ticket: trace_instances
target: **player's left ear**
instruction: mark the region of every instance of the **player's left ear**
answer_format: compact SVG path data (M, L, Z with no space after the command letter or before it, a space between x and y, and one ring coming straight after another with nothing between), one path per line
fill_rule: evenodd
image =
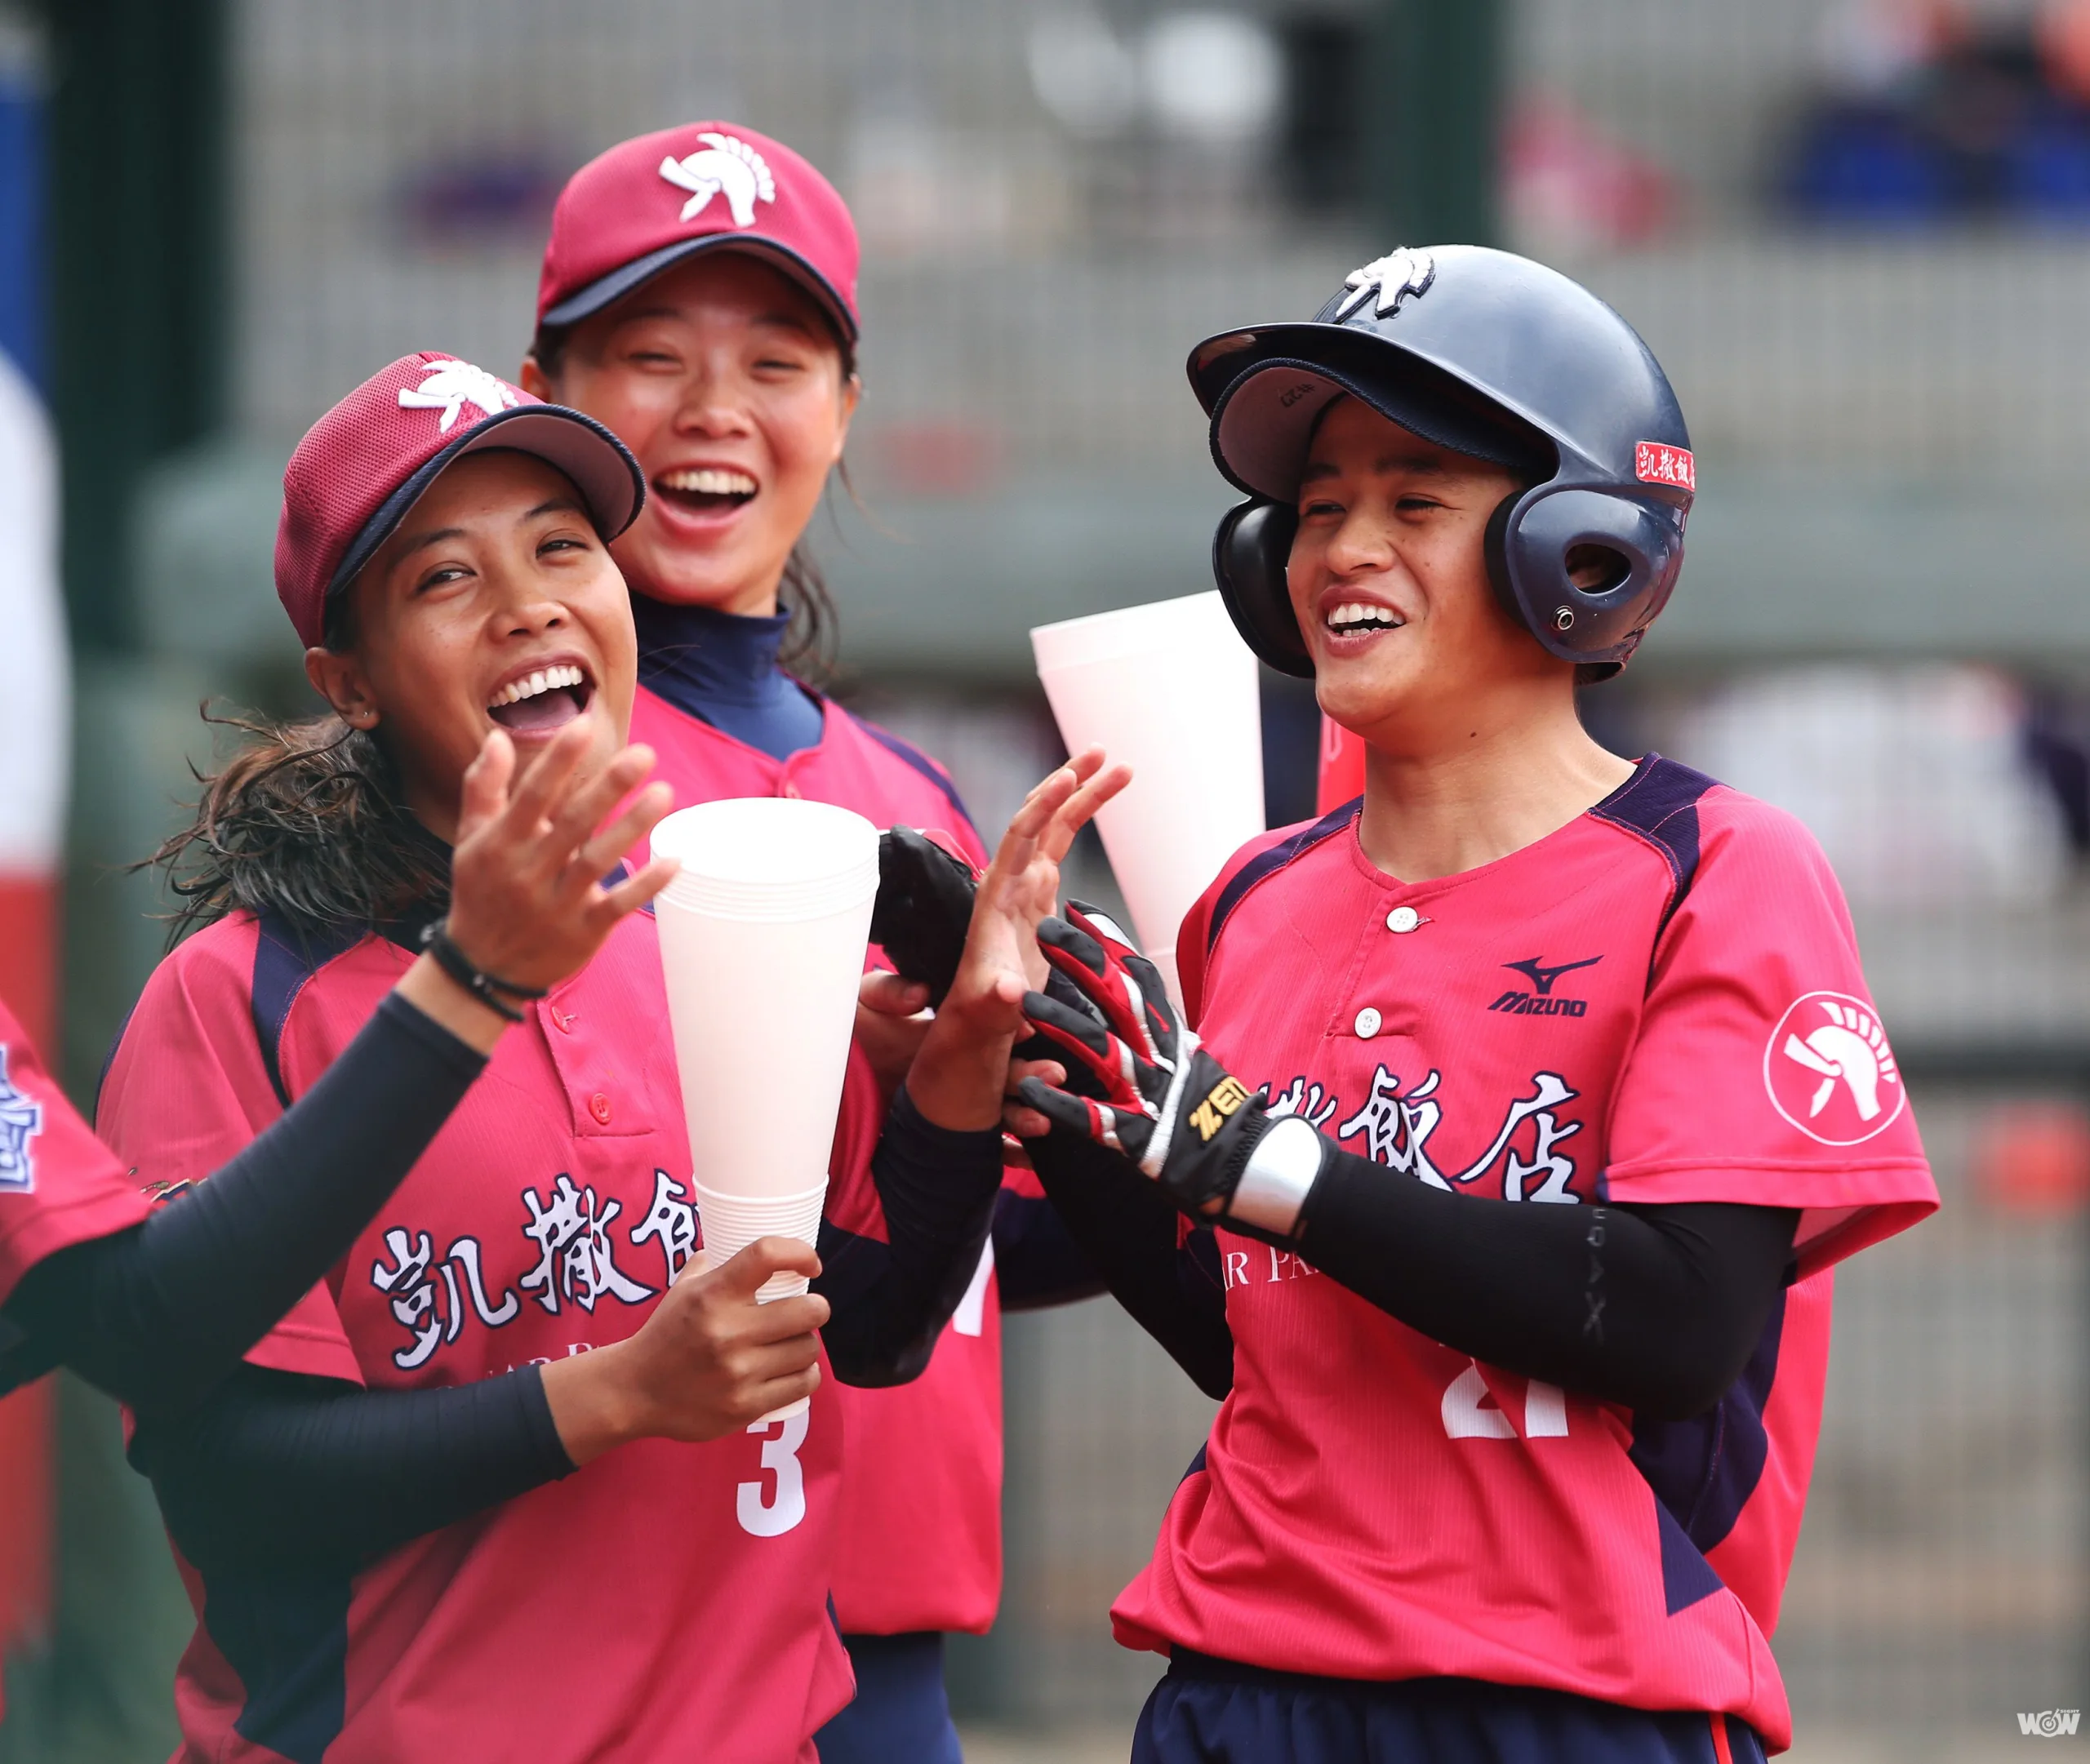
M355 656L317 646L305 651L305 669L311 686L326 699L337 714L353 727L367 731L376 726L380 713Z

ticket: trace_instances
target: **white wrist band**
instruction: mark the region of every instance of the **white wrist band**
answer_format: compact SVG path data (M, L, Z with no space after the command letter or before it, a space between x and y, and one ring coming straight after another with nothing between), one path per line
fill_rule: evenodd
M1228 1207L1228 1216L1283 1236L1293 1234L1302 1206L1320 1171L1323 1152L1321 1136L1307 1122L1294 1115L1277 1121L1256 1145Z

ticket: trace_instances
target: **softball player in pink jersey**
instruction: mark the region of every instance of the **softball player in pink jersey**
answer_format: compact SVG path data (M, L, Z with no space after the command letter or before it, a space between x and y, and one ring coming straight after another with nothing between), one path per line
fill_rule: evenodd
M1656 361L1619 315L1558 273L1506 253L1448 247L1398 251L1361 268L1310 322L1247 326L1201 344L1190 366L1222 471L1248 497L1221 525L1215 559L1236 623L1265 660L1314 680L1323 710L1367 745L1363 798L1243 849L1187 918L1179 947L1183 1018L1115 926L1079 914L1039 934L1088 1006L1028 1005L1083 1083L1022 1086L1039 1172L1116 1291L1224 1406L1167 1512L1153 1558L1113 1610L1119 1640L1170 1656L1133 1745L1140 1764L1743 1760L1789 1744L1790 1718L1768 1642L1797 1535L1823 1402L1833 1263L1925 1216L1937 1197L1837 884L1812 838L1791 818L1661 756L1616 758L1582 731L1574 688L1621 668L1674 587L1696 471L1680 411Z
M140 1416L131 1456L152 1477L198 1613L176 1686L185 1759L429 1761L509 1756L811 1759L812 1731L849 1696L850 1668L828 1614L843 1431L820 1370L874 1380L905 1375L963 1295L999 1193L1001 1103L1034 923L1057 879L1051 856L1121 778L1091 755L1034 792L991 870L951 998L883 1116L844 1124L820 1249L766 1238L712 1271L689 1267L702 1241L651 916L623 916L593 962L555 986L478 967L443 918L460 776L495 727L551 775L588 763L611 780L597 811L629 789L651 756L620 760L637 670L629 596L606 548L643 500L636 463L607 431L453 358L424 353L391 363L314 425L287 470L277 584L333 718L283 731L206 785L207 844L189 852L209 918L155 973L122 1039L102 1099L104 1131L145 1180L177 1184L233 1153L314 1086L420 947L514 1024L479 1085L354 1246L221 1388L188 1414ZM585 894L666 804L656 784L554 871ZM816 1277L812 1295L759 1305L755 1292L780 1270ZM605 913L664 879L651 865L600 896Z
M536 338L522 383L606 423L641 460L651 492L647 509L615 548L634 594L642 680L632 722L683 802L740 795L802 796L855 809L879 825L931 829L977 867L986 854L949 777L935 761L794 676L807 626L833 611L802 544L858 402L857 237L847 207L820 173L788 146L730 122L698 122L620 143L576 172L558 199L544 259ZM1004 1303L1034 1307L1101 1290L1025 1171L1012 1171L973 1286L918 1380L898 1389L838 1392L849 1427L834 1606L859 1674L858 1700L820 1739L827 1762L957 1758L942 1679L943 1632L985 1630L999 1601L1002 1451L999 1314ZM867 1011L844 1104L846 1117L875 1119L882 1106L874 1043L892 1039L892 1018ZM868 995L890 1012L918 1010L927 995L883 976Z

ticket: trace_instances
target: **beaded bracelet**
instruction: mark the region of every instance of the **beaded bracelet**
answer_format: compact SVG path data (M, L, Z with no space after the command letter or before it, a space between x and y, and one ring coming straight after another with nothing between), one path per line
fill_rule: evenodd
M527 1001L545 998L547 989L527 988L493 977L477 969L449 936L446 920L430 923L422 932L420 943L448 976L487 1007L513 1024L525 1020L525 1013L498 994L505 993Z

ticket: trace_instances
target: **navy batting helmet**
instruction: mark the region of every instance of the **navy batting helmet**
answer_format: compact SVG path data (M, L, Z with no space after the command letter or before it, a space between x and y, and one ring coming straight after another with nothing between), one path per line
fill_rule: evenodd
M1669 598L1679 569L1696 478L1684 419L1665 375L1641 339L1612 309L1558 272L1515 255L1468 245L1399 249L1358 269L1310 322L1267 324L1223 334L1198 344L1188 362L1193 388L1211 419L1211 448L1222 473L1250 497L1224 517L1214 540L1214 572L1230 614L1252 650L1276 669L1305 678L1314 671L1291 605L1286 578L1300 476L1318 415L1340 396L1353 396L1425 440L1507 467L1523 484L1495 510L1486 535L1489 574L1505 604L1552 655L1581 664L1587 679L1616 674ZM1586 588L1571 578L1568 553L1582 547L1609 567Z

